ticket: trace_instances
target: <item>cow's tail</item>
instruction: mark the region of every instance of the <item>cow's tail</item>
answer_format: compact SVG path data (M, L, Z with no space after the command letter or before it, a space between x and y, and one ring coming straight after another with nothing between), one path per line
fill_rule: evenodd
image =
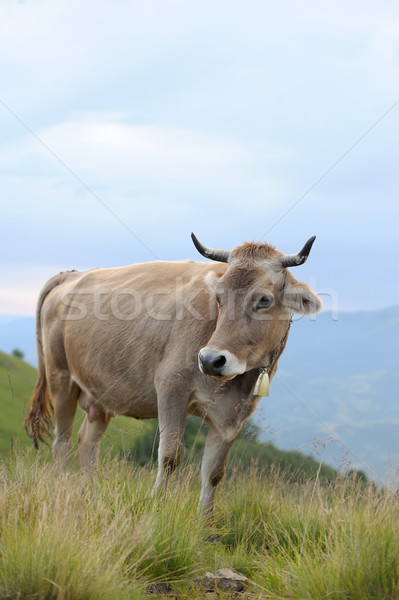
M38 302L36 314L36 343L38 359L38 378L31 398L28 404L28 411L24 423L26 432L33 441L35 448L38 449L40 440L48 445L46 438L52 440L53 423L52 418L54 413L51 401L47 379L45 365L42 341L41 310L44 302L47 296L54 288L65 280L66 273L60 273L48 281L41 292Z

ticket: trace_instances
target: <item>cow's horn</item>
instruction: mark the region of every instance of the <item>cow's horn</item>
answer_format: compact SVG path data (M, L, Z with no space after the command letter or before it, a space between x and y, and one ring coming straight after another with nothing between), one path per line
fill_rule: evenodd
M209 248L200 243L199 241L193 233L191 233L191 237L196 248L202 256L209 259L221 262L227 262L230 254L230 252L228 251Z
M281 264L283 268L298 266L303 264L307 259L313 244L317 236L312 236L306 243L302 249L298 254L294 255L286 255L281 258Z

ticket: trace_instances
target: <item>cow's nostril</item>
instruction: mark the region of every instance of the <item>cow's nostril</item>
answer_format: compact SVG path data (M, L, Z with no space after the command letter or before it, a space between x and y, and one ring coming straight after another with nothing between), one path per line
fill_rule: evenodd
M226 360L225 356L222 355L218 357L213 364L213 367L217 369L222 369L226 362Z
M221 376L222 373L228 362L227 356L218 352L214 350L204 348L200 350L199 355L199 363L201 371L206 374L214 376Z

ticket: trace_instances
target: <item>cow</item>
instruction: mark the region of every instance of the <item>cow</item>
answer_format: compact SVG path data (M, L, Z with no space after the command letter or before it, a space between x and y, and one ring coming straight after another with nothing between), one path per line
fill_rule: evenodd
M288 268L304 264L316 237L311 237L298 254L286 255L266 243L245 243L229 251L212 249L205 246L192 234L193 241L200 254L213 262L186 261L166 262L158 261L115 268L62 272L46 283L39 297L36 318L36 335L38 359L38 378L24 426L36 446L52 434L52 416L56 422L53 455L64 466L70 454L73 423L78 403L86 414L77 436L81 466L89 471L95 469L98 460L100 441L112 417L121 414L139 419L158 418L160 437L158 452L158 469L154 489L155 494L166 487L170 475L181 462L184 452L183 437L187 415L197 415L209 425L201 466L200 510L211 515L216 487L224 475L226 457L233 442L245 422L255 409L261 396L268 392L265 378L275 375L278 360L287 342L292 313L312 315L321 309L321 300L307 285L296 280Z

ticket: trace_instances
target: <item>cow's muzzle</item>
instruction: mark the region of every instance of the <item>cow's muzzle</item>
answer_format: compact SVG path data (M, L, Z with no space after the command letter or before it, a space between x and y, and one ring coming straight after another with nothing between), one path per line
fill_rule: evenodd
M245 371L246 365L239 360L236 356L227 350L223 351L215 350L207 348L200 349L198 356L199 368L203 373L219 379L231 379L237 375L242 373Z

